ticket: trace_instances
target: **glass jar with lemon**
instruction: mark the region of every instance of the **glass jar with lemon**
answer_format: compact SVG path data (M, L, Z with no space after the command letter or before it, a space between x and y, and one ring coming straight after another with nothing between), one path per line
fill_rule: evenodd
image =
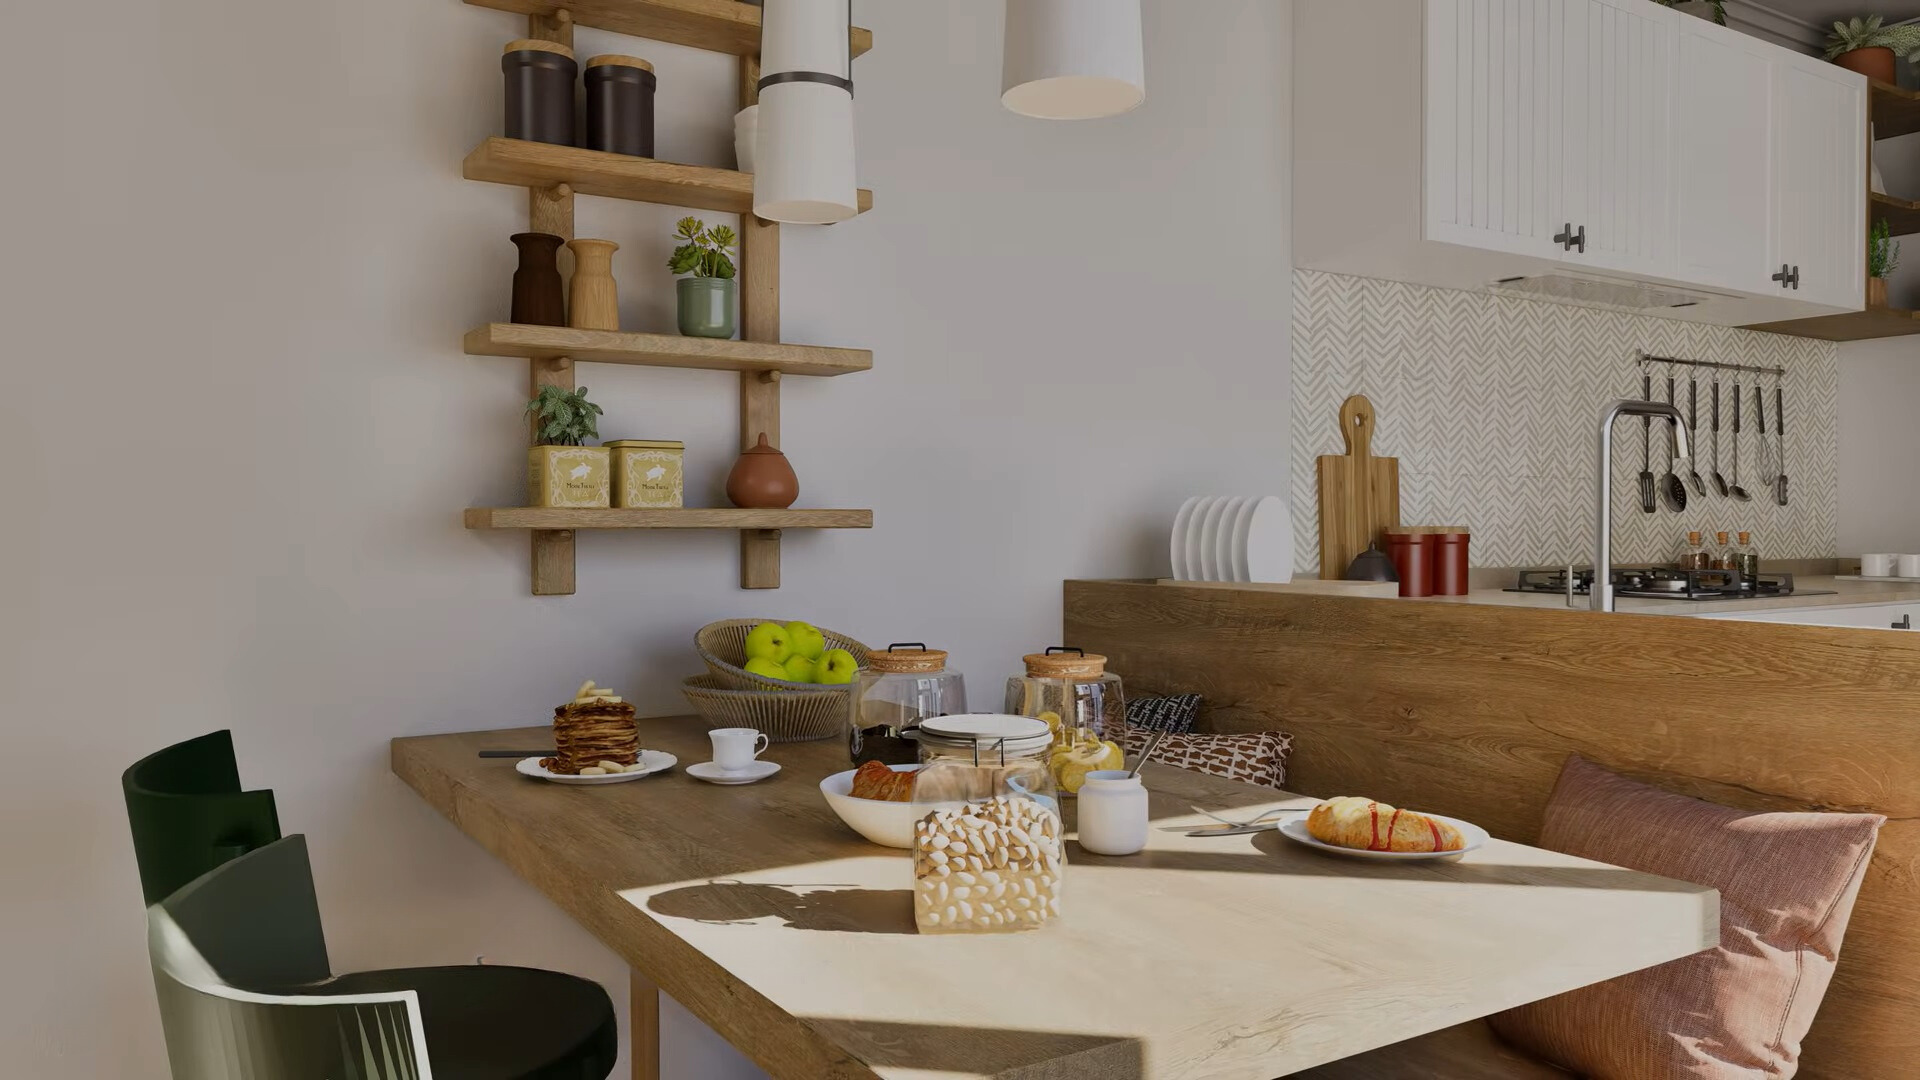
M1008 679L1005 706L1006 713L1039 719L1047 724L1053 737L1048 756L1050 769L1061 793L1076 794L1090 772L1122 768L1125 701L1120 677L1105 670L1106 657L1075 648L1052 647L1041 653L1024 656L1026 674Z

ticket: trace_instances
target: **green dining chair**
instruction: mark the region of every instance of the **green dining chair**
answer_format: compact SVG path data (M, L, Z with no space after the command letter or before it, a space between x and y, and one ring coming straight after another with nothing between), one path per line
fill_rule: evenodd
M230 731L221 730L170 746L141 759L123 773L123 788L145 902L154 905L219 864L278 839L281 835L273 793L269 790L242 791Z
M304 835L292 835L225 862L148 909L150 952L174 1080L605 1080L617 1055L617 1025L610 998L589 980L545 970L489 965L397 969L331 975Z

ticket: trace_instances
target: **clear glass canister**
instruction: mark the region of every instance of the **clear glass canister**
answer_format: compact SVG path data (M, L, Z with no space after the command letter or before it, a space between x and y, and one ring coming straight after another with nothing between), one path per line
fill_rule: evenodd
M889 765L917 763L920 759L915 729L923 719L966 712L964 681L960 673L946 671L947 651L928 649L924 643L896 643L883 650L872 650L857 677L850 699L848 742L850 760L856 766L873 759Z
M1124 759L1125 701L1120 677L1105 670L1106 657L1073 648L1053 647L1043 653L1024 656L1026 674L1008 679L1005 712L1044 720L1053 734L1048 761L1059 789L1066 794L1077 793L1089 772L1122 768Z
M914 829L915 921L921 933L991 933L1037 929L1058 918L1064 869L1063 826L1048 757L1053 735L1042 723L1027 717L979 714L925 719L918 729L922 766L915 778L913 801L917 818Z

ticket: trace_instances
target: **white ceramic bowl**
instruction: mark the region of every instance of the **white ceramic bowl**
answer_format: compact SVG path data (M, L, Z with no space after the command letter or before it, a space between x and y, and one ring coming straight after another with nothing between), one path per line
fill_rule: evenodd
M893 848L910 849L913 845L913 827L916 817L914 805L910 802L894 802L857 798L849 794L854 775L853 769L828 776L820 782L821 793L831 807L846 824L872 843ZM918 771L919 765L893 765L894 772Z

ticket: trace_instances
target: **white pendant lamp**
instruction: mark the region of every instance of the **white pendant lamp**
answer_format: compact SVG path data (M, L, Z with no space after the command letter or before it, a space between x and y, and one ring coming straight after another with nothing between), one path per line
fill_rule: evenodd
M767 221L801 224L825 224L849 219L858 214L850 46L851 0L764 0L759 91L759 115L754 182L754 213Z
M1122 114L1140 105L1145 98L1141 0L1007 0L1003 61L1003 105L1017 114L1044 119L1090 119Z

